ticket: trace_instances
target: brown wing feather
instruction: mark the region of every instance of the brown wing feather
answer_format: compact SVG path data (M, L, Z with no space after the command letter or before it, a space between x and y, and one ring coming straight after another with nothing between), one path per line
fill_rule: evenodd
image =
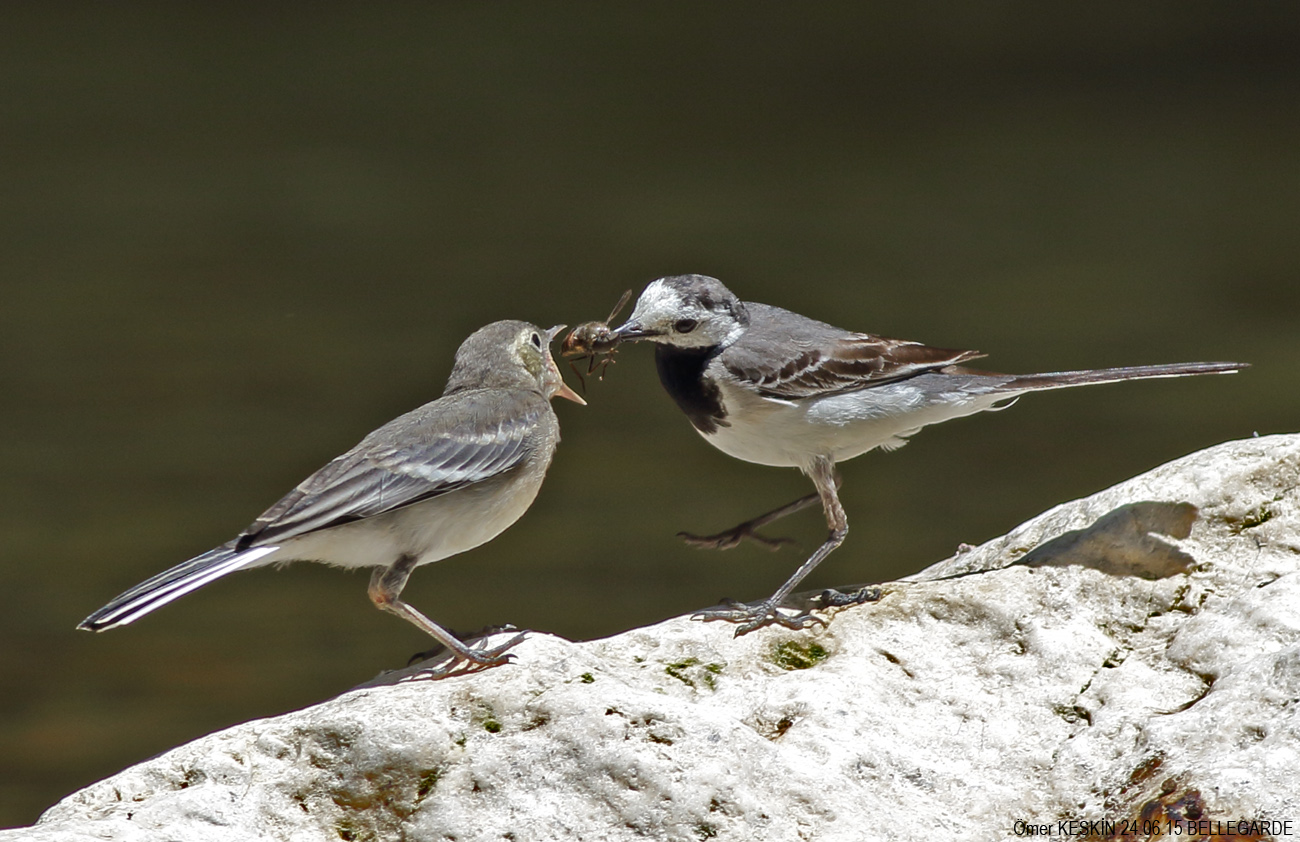
M724 359L724 364L730 373L753 384L763 397L794 399L851 392L958 364L985 356L976 351L934 348L918 342L897 340L865 334L846 334L832 343L802 351L777 369L740 364Z

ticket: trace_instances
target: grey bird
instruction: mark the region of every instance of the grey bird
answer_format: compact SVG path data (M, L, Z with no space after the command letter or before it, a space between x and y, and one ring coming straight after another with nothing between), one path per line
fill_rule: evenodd
M778 307L741 301L717 279L698 274L659 278L644 288L627 323L609 332L606 348L623 341L653 341L658 372L662 385L708 443L733 457L763 465L798 468L812 480L817 492L715 536L685 536L696 545L726 549L747 538L774 545L753 530L820 500L830 531L825 541L770 598L751 606L734 602L696 614L697 619L738 622L737 635L773 623L799 629L821 620L807 612L786 613L780 607L796 586L846 538L847 518L839 500L836 464L877 448L895 450L924 426L988 410L1003 408L1027 392L1125 380L1236 372L1247 365L1233 362L1201 362L1020 375L976 371L961 365L984 355L974 351L933 348L923 344L844 330ZM854 596L827 594L832 605L871 598L866 590Z
M229 542L159 574L126 591L85 619L78 628L99 631L124 625L233 571L296 560L315 561L342 567L374 567L368 593L375 606L406 619L439 641L453 654L444 671L462 664L485 668L508 660L507 651L525 637L522 633L494 648L472 648L399 598L414 568L472 549L493 539L520 518L536 497L560 437L558 421L549 401L555 396L586 403L563 382L548 347L561 325L547 331L522 321L498 321L479 329L460 344L443 396L384 425L306 479Z

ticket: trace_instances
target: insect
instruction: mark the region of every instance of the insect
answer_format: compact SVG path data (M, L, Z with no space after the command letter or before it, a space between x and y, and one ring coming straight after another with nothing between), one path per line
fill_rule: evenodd
M603 380L605 369L612 363L618 341L609 326L609 322L613 321L626 305L631 296L632 290L628 289L620 298L605 321L581 323L567 334L561 345L561 355L570 359L570 365L585 392L584 372L580 371L576 364L578 360L585 358L588 362L586 375L597 374L597 378Z

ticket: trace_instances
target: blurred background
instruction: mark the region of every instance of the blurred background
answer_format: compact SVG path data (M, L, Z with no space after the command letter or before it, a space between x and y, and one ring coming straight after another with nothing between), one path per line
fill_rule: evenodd
M842 466L851 536L804 587L894 579L1001 533L1040 512L1210 444L1300 427L1300 50L1300 16L1294 3L854 3L553 3L93 5L8 3L0 12L0 632L0 826L29 823L58 798L130 764L224 726L313 704L405 662L430 641L367 602L366 575L306 565L234 575L127 628L96 636L73 627L123 588L229 538L301 479L387 419L438 396L458 342L483 323L508 316L548 324L604 318L621 293L667 273L713 273L739 294L852 328L989 353L987 369L1016 372L1206 359L1252 361L1246 375L1108 386L1029 397L1013 410L928 429L897 454L874 453ZM716 531L811 490L799 473L738 463L705 445L658 387L649 348L631 347L588 393L588 408L558 402L565 440L536 505L490 546L418 571L405 595L434 619L462 631L504 622L578 639L606 636L732 597L765 597L825 535L820 513L806 512L768 531L798 537L804 548L707 554L680 544L677 530Z

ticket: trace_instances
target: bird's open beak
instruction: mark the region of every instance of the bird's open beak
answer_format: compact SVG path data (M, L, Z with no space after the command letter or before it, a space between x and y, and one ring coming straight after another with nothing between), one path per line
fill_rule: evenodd
M555 392L555 396L567 399L584 406L588 403L565 383L561 382L560 388Z
M559 385L552 397L560 397L585 406L586 401L565 383L555 363L553 358L549 358L555 378ZM547 347L566 326L562 324L554 326L547 331Z

